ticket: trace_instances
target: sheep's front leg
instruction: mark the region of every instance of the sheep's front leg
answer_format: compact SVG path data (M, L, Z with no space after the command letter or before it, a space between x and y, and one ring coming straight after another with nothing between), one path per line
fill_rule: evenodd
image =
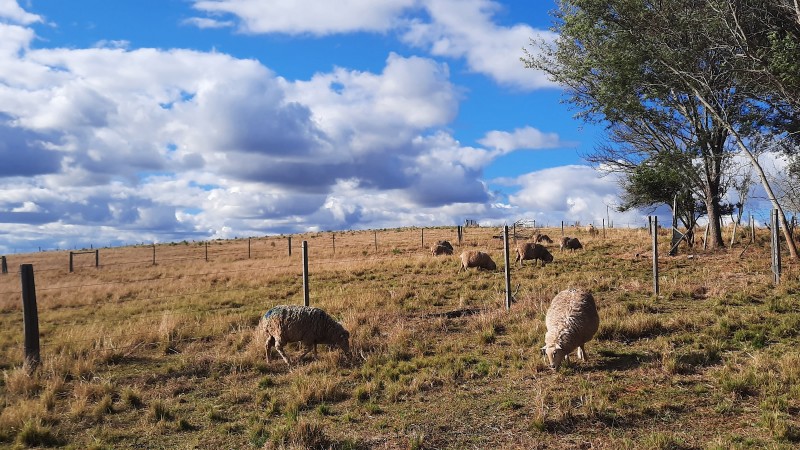
M316 347L314 344L310 344L303 341L302 345L305 350L300 356L297 360L302 360L307 354L313 350L314 352L314 356L316 356Z
M582 344L581 346L578 347L578 358L584 361L586 361L586 353L584 348Z

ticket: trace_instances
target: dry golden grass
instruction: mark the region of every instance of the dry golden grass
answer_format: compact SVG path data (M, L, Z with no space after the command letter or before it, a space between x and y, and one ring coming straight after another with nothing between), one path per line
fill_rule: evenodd
M544 267L511 267L515 304L505 311L502 241L494 238L498 229L469 228L453 256L431 256L428 249L436 240L457 241L455 228L310 233L292 236L292 256L288 255L288 237L275 237L99 249L101 267L94 268L94 254L74 256L75 272L68 273L68 251L8 256L10 270L25 262L34 264L42 346L42 365L30 377L22 367L22 317L19 274L0 276L0 447L143 448L623 448L795 448L800 442L800 353L795 346L800 333L800 286L796 262L785 260L783 284L772 286L766 231L740 256L744 244L713 253L695 249L693 256L661 257L660 297L652 296L650 236L642 229L611 229L595 237L570 227L565 232L582 240L584 251L562 252L550 245L556 261ZM352 360L322 346L318 356L288 368L280 358L265 363L263 341L253 331L260 315L275 304L303 302L301 242L308 241L311 303L338 318L351 333ZM554 293L571 286L592 289L600 310L601 328L587 348L589 359L552 372L538 354L544 338L544 313ZM459 272L458 253L475 248L489 252L501 270ZM660 254L666 254L667 233L662 232ZM561 229L544 229L554 239ZM297 355L297 346L288 346L289 355Z

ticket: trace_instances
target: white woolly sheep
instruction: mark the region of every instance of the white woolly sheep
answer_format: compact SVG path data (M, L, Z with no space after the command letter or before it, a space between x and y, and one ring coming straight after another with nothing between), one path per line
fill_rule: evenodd
M547 329L545 337L545 344L541 349L542 354L546 356L550 367L557 370L570 353L577 349L578 358L586 361L585 344L592 339L599 327L599 317L594 299L590 292L583 290L569 289L560 292L553 299L547 311L545 321Z
M535 265L537 260L541 260L542 266L553 261L553 256L545 247L540 244L530 243L518 243L516 250L517 255L515 261L515 262L519 262L520 267L522 266L524 260L533 260Z
M295 305L280 305L272 308L264 314L259 323L258 331L266 335L265 349L267 362L270 362L270 349L273 344L277 351L287 364L291 366L290 362L283 350L283 345L294 342L299 342L306 349L298 358L298 362L310 351L317 355L316 344L322 344L341 348L345 354L349 356L349 332L339 323L324 311L319 308Z
M567 249L574 251L574 250L584 248L578 239L578 238L563 237L561 241L560 247L560 251Z
M431 247L431 252L433 256L442 255L442 254L447 255L453 255L453 248L449 241L445 240L443 241L439 241Z
M496 270L496 264L488 254L477 250L467 250L460 255L461 265L459 272L468 268L474 267L479 269Z

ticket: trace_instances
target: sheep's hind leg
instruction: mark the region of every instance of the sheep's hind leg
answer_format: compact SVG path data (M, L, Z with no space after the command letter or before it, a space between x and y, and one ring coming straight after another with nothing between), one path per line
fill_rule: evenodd
M268 362L270 362L270 352L271 348L275 343L275 337L270 335L267 339L265 344L266 360Z
M284 360L289 367L291 368L291 364L289 360L283 351L283 344L280 340L276 339L275 346L276 349L279 354Z

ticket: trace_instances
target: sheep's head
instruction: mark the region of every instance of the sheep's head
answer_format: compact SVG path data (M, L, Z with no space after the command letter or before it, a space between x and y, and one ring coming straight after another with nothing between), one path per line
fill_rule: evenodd
M335 345L339 347L344 353L348 355L350 354L349 341L350 333L346 329L342 328L341 329L334 338Z
M561 364L564 360L567 354L560 345L546 345L541 348L542 355L547 357L547 361L552 369L557 370Z
M543 259L544 262L549 263L553 262L554 258L552 254L548 251L545 248L545 253Z

